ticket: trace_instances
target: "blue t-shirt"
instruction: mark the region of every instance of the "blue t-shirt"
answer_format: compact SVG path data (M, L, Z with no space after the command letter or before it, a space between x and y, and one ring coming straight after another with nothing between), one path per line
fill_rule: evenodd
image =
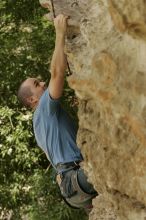
M49 90L47 89L41 97L38 105L34 113L33 118L33 125L35 136L37 143L45 153L47 157L54 167L59 163L66 163L74 161L79 161L83 160L80 150L77 146L76 141L77 127L73 120L71 118L64 110L61 106L60 101L59 99L55 100L51 98L49 94Z

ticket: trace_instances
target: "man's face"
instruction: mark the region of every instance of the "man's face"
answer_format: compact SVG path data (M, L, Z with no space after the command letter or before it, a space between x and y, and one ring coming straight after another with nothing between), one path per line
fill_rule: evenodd
M45 82L38 80L40 79L34 78L29 78L24 82L26 87L27 85L30 89L33 95L31 96L29 100L30 104L32 103L33 104L37 104L37 103L42 95L46 89L47 87L45 83Z

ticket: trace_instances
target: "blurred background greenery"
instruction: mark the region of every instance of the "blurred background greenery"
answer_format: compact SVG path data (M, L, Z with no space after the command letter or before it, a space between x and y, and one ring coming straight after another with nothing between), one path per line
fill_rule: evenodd
M74 210L67 206L62 199L59 190L55 181L55 174L46 157L36 144L33 133L32 126L32 113L25 109L18 103L16 95L18 87L23 80L28 77L40 77L44 80L48 81L49 77L49 66L54 46L54 39L55 35L53 25L44 19L43 15L48 12L40 6L38 0L1 0L0 4L0 80L1 84L0 89L0 219L19 220L23 219L30 220L58 220L87 219L85 213L81 210ZM64 96L62 102L69 113L77 120L76 112L78 107L74 105L74 92L69 88L66 81Z

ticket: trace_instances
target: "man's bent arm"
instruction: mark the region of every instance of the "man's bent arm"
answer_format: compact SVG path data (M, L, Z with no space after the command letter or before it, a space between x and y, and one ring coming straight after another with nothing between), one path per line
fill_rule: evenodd
M62 95L64 83L64 74L66 69L67 63L66 56L64 52L65 39L66 29L66 22L67 18L63 15L58 15L54 22L56 31L56 35L55 48L52 59L51 64L51 78L49 84L49 90L50 94L53 99L57 99Z

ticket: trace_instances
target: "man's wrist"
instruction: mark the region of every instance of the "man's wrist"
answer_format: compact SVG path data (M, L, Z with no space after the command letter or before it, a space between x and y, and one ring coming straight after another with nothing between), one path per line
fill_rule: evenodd
M56 37L59 38L65 38L65 33L63 32L64 33L57 31L56 32Z
M56 32L56 44L61 44L59 43L64 44L65 44L65 35L63 34L59 34L61 33L57 34Z

